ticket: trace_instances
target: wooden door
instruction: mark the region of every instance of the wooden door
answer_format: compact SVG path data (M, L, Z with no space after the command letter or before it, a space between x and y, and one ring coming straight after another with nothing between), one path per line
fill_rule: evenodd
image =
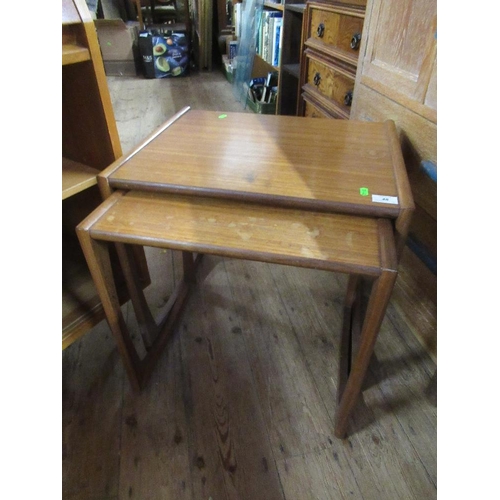
M377 120L386 117L392 117L409 138L421 159L436 161L437 87L437 25L436 0L373 0L367 5L367 10L355 91L351 114L353 119Z

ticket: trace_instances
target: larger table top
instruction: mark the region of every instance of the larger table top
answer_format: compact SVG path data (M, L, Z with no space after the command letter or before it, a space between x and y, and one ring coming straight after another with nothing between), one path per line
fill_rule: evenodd
M191 110L186 108L179 116L162 127L131 154L120 159L102 173L113 189L133 189L234 198L271 204L359 214L397 217L411 195L394 122L377 123L341 120L324 120L312 118Z

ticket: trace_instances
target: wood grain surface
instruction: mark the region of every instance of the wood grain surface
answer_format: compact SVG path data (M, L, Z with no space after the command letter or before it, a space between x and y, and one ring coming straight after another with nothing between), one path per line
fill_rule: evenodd
M394 176L391 146L384 123L372 123L331 120L326 121L297 117L191 110L164 131L109 176L109 184L115 188L153 189L159 191L195 193L251 199L276 204L299 204L318 209L398 216L400 204L374 203L370 194L398 197L398 188ZM368 188L370 196L361 196L360 187Z
M376 219L338 214L319 213L192 196L166 195L143 192L130 192L124 195L118 192L108 199L110 208L98 217L91 228L91 238L134 244L139 244L205 253L212 253L253 260L279 262L285 264L375 275L380 273L380 252Z

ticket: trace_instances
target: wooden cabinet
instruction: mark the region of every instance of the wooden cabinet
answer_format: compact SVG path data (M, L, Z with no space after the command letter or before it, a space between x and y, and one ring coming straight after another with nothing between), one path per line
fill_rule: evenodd
M436 0L369 0L366 9L366 19L362 40L351 115L351 119L373 121L394 120L398 132L415 202L415 208L408 241L411 249L417 250L416 255L408 250L401 266L393 302L405 318L407 323L435 359L436 353L436 275L433 269L437 264L437 197L436 182L424 173L423 164L437 164L437 13Z
M105 317L76 236L75 226L102 201L97 185L96 174L122 155L121 148L94 23L88 10L85 0L62 0L62 256L63 260L62 305L62 338L63 348L68 346ZM113 262L118 281L123 284L115 256ZM145 284L148 280L144 258L141 269ZM127 297L121 288L119 292L123 301Z
M365 12L364 2L338 2L334 3L318 2L308 2L304 17L303 29L304 49L302 56L301 72L300 77L302 95L299 100L298 115L305 115L307 110L313 103L316 108L321 110L323 116L345 119L349 119L353 96L358 59L362 35Z

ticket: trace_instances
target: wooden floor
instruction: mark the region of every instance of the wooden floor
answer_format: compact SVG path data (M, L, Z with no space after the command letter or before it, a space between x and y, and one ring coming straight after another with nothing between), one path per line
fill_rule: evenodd
M204 256L199 271L199 284L190 298L175 335L164 353L148 387L139 396L132 393L108 326L104 321L63 352L63 499L184 499L201 500L242 499L255 500L436 499L436 364L413 333L399 307L391 302L375 350L364 392L352 419L350 437L343 442L333 437L339 332L346 277L340 274ZM216 71L173 80L112 77L108 78L124 152L129 150L173 113L188 104L195 109L242 111L223 75ZM180 264L178 254L150 248L146 249L153 282L146 292L153 310L160 312L179 276ZM131 306L122 307L136 342L140 344Z

